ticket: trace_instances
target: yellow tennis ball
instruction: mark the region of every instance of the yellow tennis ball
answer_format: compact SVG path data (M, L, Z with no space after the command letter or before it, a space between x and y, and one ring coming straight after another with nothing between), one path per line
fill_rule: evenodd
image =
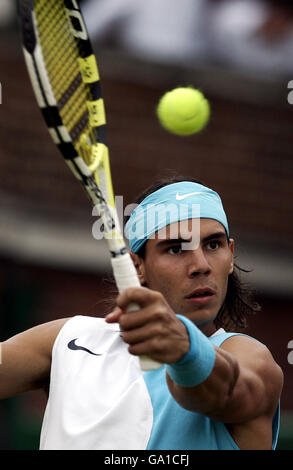
M210 107L208 101L200 91L191 87L178 87L164 94L161 98L157 107L157 116L162 126L168 131L177 135L184 136L191 135L201 131L208 123L210 115Z

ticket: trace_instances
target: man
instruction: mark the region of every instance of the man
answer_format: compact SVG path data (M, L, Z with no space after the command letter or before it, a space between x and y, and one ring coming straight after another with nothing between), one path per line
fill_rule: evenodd
M46 385L50 379L49 397L41 433L41 449L275 449L278 434L279 402L283 380L282 372L265 346L252 338L236 333L227 333L219 326L227 324L229 312L235 324L244 318L234 313L228 300L229 282L234 272L234 240L230 238L227 218L219 194L197 182L180 180L160 184L144 195L128 220L126 227L133 259L142 287L127 289L117 297L116 308L104 319L78 316L39 326L6 341L2 346L3 363L0 368L0 398ZM143 354L163 365L154 370L142 374L137 358ZM128 312L128 305L136 303L138 310Z

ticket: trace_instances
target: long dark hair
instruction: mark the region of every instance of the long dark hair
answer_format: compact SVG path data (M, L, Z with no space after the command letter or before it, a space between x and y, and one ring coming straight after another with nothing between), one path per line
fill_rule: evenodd
M247 328L247 320L248 316L256 313L261 309L260 305L255 300L253 291L241 280L240 276L241 272L249 272L234 263L234 270L229 276L226 296L223 304L215 320L215 326L218 328L223 328L230 331L235 331ZM178 176L179 175L174 175L161 178L148 187L136 198L135 203L138 204L150 194L167 185L184 181L188 181L201 184L205 186L207 185L203 182L190 177ZM141 248L137 254L142 258L145 258L145 252L146 242ZM130 216L126 216L124 222L126 223Z

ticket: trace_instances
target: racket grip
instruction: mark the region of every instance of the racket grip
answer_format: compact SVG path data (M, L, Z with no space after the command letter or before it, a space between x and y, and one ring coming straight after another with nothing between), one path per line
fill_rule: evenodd
M123 255L115 258L111 258L111 261L113 273L118 290L121 292L127 288L132 287L136 287L140 286L140 284L136 270L132 260L128 252ZM140 366L143 371L147 371L154 370L160 368L162 364L146 356L139 356ZM128 311L134 311L139 308L136 304L132 304L128 306Z
M119 293L130 287L136 287L140 286L140 284L136 270L132 260L129 253L126 253L121 256L111 258L113 273Z

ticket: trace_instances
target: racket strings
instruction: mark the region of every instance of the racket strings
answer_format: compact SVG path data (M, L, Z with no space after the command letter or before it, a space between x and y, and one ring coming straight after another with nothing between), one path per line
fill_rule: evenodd
M76 41L71 32L69 22L63 2L49 2L46 0L37 0L35 3L35 11L40 41L47 71L49 76L53 91L62 120L76 146L83 133L91 139L90 133L91 127L89 121L89 115L86 103L90 98L90 92L88 87L83 83L78 65L79 50Z
M42 50L45 57L46 65L49 71L55 70L57 72L54 75L50 74L51 79L54 84L54 90L57 100L59 100L60 88L60 81L62 88L64 83L68 81L68 77L72 77L72 67L70 61L74 66L74 60L76 60L72 53L73 51L72 42L64 42L63 38L64 34L64 27L67 26L60 8L60 3L55 4L53 8L48 7L44 8L44 4L41 0L36 3L36 12L38 23L38 28L42 45ZM66 67L64 67L64 59L66 62ZM62 48L58 47L62 43Z
M35 0L35 14L39 39L45 64L50 81L52 89L63 124L66 128L72 140L78 154L82 159L98 183L100 183L98 171L100 166L104 164L107 150L104 144L99 143L98 126L105 124L105 113L102 99L94 103L90 112L88 106L92 99L89 85L84 83L79 65L80 51L77 41L71 31L70 24L63 1ZM90 121L94 118L94 123Z

